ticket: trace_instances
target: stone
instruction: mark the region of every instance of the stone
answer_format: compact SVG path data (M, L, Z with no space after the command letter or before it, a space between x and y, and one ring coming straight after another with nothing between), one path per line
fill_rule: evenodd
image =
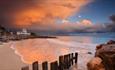
M90 61L88 62L87 66L88 70L115 70L115 41L113 40L111 40L105 44L101 44L97 46L96 47L95 57Z
M95 57L96 55L96 57L100 57L102 60L102 62L106 70L115 70L115 41L111 40L108 42L106 43L108 44L102 45L101 44L101 48L96 49Z
M96 50L101 49L104 44L101 44L96 46Z
M92 54L92 52L87 52L88 54Z
M94 57L94 58L90 60L87 64L87 69L90 70L105 70L104 67L104 65L102 63L102 59L98 57Z
M108 44L115 44L115 41L113 40L111 40L106 43Z

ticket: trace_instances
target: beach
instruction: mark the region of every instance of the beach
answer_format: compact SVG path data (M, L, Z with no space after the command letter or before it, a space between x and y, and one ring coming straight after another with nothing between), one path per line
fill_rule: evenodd
M95 49L96 45L100 44L102 42L105 42L111 39L115 39L112 37L96 37L96 40L95 37L87 36L58 36L57 39L42 39L38 38L34 39L30 39L18 41L11 41L7 43L5 43L1 45L0 46L0 63L1 61L0 66L0 70L20 70L21 67L28 65L30 66L30 70L31 68L31 63L35 61L38 61L40 65L43 61L48 61L49 63L54 61L57 60L60 55L64 55L70 53L78 52L78 57L77 70L87 70L87 69L86 65L89 60L93 58L95 53ZM98 41L102 41L100 42L96 41L99 39L101 39ZM90 51L90 55L89 53ZM73 68L72 70L74 70Z

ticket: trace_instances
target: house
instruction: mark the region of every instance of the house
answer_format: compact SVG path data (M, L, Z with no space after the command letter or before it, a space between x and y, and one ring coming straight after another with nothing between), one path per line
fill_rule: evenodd
M31 35L31 33L28 33L26 29L22 29L22 31L17 32L17 35Z

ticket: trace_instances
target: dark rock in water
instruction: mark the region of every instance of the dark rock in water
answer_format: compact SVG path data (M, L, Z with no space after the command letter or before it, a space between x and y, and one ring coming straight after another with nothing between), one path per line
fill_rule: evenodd
M105 69L106 70L115 70L115 41L111 40L108 42L106 43L108 44L103 44L96 46L96 50L95 57L96 58L92 59L92 61L90 61L87 66L88 66L88 70L98 70L102 70L100 66L101 65L103 65ZM97 69L97 65L96 65L93 63L91 62L93 61L94 62L99 59L96 59L97 57L101 59L103 61L99 64L98 65L99 65L98 68L100 69ZM94 66L93 67L93 65L94 65ZM93 69L91 69L91 68L92 68Z
M92 52L87 52L88 54L92 54Z
M111 41L107 42L107 44L115 44L115 41L113 40L109 40Z
M58 37L48 36L38 36L38 38L56 38Z

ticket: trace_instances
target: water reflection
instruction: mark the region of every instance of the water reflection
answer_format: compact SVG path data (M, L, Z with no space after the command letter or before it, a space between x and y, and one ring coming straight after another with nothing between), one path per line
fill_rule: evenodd
M69 37L71 36L67 37L69 36L62 36L64 37L59 37L56 39L32 39L26 40L15 42L10 42L10 46L13 50L14 48L15 53L20 56L23 62L29 64L30 64L35 61L37 61L41 64L44 61L52 62L53 61L58 60L58 58L60 55L64 55L72 52L78 52L79 56L78 54L78 65L79 65L78 69L81 70L86 70L86 64L91 58L92 57L94 56L92 55L87 54L87 52L94 52L95 48L95 44L92 44L91 40L93 39L85 37L81 38L76 36L72 37L74 36Z
M14 42L11 42L11 41L0 46L0 53L1 51L0 64L1 62L0 69L3 70L17 70L24 66L24 65L28 65L28 64L32 65L30 64L35 61L39 61L40 64L42 62L45 61L51 62L58 59L58 56L72 52L78 52L79 56L78 54L78 70L86 70L87 68L86 69L86 64L94 55L95 50L95 46L100 43L104 43L108 41L109 40L115 40L115 33L114 36L110 37L109 35L109 37L104 34L106 36L101 35L102 36L90 36L92 35L83 36L84 34L82 36L78 35L80 36L60 36L56 39L38 39L40 38L34 39L26 40ZM87 54L88 52L92 52L92 54ZM107 34L110 35L112 34ZM22 60L23 62L20 61Z
M39 61L40 63L44 61L52 61L56 60L59 55L63 54L68 53L69 49L65 47L66 48L62 47L60 46L62 45L53 44L47 41L49 40L45 39L35 39L33 40L26 40L12 43L11 47L15 50L15 53L19 55L20 57L21 55L21 57L24 62L29 64L35 61Z
M86 53L90 51L90 52L94 53L95 49L96 44L97 46L97 42L95 42L95 40L98 41L98 38L85 36L84 37L82 36L65 36L61 37L58 37L58 39L32 39L26 40L15 42L11 42L11 46L10 44L11 48L13 48L14 49L16 54L17 54L21 57L22 61L28 64L30 64L35 61L39 61L39 63L44 62L42 61L47 61L51 62L58 59L58 56L72 52L79 52L80 56L86 55ZM99 40L103 41L102 37L101 39L100 37ZM79 58L81 59L83 57ZM104 40L106 39L105 37Z

